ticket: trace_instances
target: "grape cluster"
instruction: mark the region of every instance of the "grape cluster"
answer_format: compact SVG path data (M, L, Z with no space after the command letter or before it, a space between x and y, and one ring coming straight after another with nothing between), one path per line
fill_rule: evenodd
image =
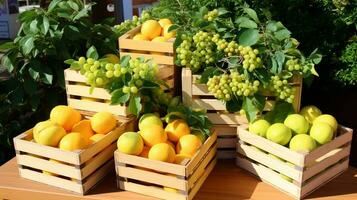
M155 89L154 92L154 98L156 98L156 102L160 102L161 103L164 105L168 105L171 99L172 99L172 95L169 93L167 93L161 88L157 89Z
M234 41L227 42L225 39L219 39L219 35L217 33L212 40L216 43L217 47L217 50L222 51L224 52L226 56L233 56L234 54L238 54L239 51L238 50L239 45Z
M285 69L287 69L289 71L300 71L302 68L300 64L299 65L299 60L297 59L290 59L286 61L285 65Z
M140 17L134 15L132 19L133 20L126 20L123 22L119 24L114 26L114 30L115 29L119 31L126 31L135 28L135 27L140 25L144 22L152 18L152 17L149 11L146 10L142 11L142 12Z
M261 58L257 55L259 54L259 50L258 49L254 49L249 46L243 47L244 46L239 46L238 49L240 54L244 59L242 63L244 69L249 70L247 71L251 72L262 65L262 62Z
M290 85L287 79L282 79L278 76L276 75L271 77L271 83L272 87L271 87L279 99L287 101L288 103L292 103L293 102L295 97L294 92L295 94L295 88Z
M241 96L252 96L258 91L260 83L257 79L251 82L244 74L240 74L236 71L231 71L230 74L224 74L212 77L207 81L208 89L212 94L213 92L214 97L220 100L227 101L231 100L232 96L232 95Z
M218 17L218 11L219 10L215 9L211 11L210 11L206 14L204 15L204 19L208 21L212 21Z

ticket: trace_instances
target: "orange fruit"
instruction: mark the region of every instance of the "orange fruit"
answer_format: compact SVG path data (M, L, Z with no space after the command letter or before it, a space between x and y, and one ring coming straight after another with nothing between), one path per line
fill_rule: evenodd
M72 128L74 124L78 123L81 119L81 114L76 110L68 106L60 105L53 108L50 113L50 119L51 121L60 125L67 131L70 131Z
M138 156L148 158L148 154L150 150L150 147L146 146L145 145L140 155Z
M139 133L135 132L126 132L120 136L117 142L117 146L119 151L126 154L135 155L140 155L143 150L144 146L143 140Z
M92 144L99 141L100 140L106 136L105 134L95 134L93 135L89 138L89 139L91 143Z
M83 120L79 122L74 125L71 131L72 132L78 132L82 134L86 137L88 138L92 137L94 133L91 127L91 123L90 120Z
M165 143L167 140L167 135L164 130L160 125L152 124L154 125L149 126L145 126L140 132L140 134L142 137L146 146L152 147L153 146L156 144L161 143Z
M168 25L172 24L172 21L170 19L166 18L162 19L161 18L158 22L162 28L166 25Z
M160 36L162 29L159 23L155 20L148 20L143 23L141 27L141 33L142 35L150 40L158 36Z
M169 144L171 146L175 149L175 147L174 143L170 142L172 141L167 140L165 143Z
M69 133L62 138L60 142L59 147L62 150L71 151L85 149L90 144L89 139L90 138L87 138L80 133L76 132L73 132Z
M202 144L201 140L196 136L191 134L187 135L185 135L180 138L178 144L177 142L176 151L179 154L185 154L191 156L191 157L195 155L195 154L201 146Z
M181 164L182 161L186 159L191 159L192 156L184 154L176 154L175 156L174 163L177 164Z
M174 29L174 31L170 31L169 33L169 28L173 25L169 24L167 26L166 24L163 28L163 34L162 34L164 38L168 39L173 38L177 37L176 36L176 32Z
M108 112L97 112L90 120L92 129L97 133L102 134L106 134L111 131L116 127L117 123L116 119L114 115Z
M153 160L157 160L170 163L174 162L175 156L175 151L169 144L165 143L158 143L151 147L151 148L149 151L148 158Z
M50 125L40 130L36 133L36 141L39 145L40 144L48 146L57 147L61 139L67 134L63 127L59 125L55 124L56 125Z
M178 119L171 122L166 126L165 131L167 133L168 137L169 140L174 142L178 142L179 140L182 136L190 134L190 129L188 125L184 120Z

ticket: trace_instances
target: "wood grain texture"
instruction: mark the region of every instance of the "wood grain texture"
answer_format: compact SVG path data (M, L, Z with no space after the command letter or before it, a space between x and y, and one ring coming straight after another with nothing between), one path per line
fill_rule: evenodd
M125 191L120 191L116 188L116 184L114 172L106 177L94 190L90 191L88 195L82 196L78 195L43 184L27 180L19 177L17 169L16 160L12 159L7 163L0 167L0 199L5 199L28 200L29 198L39 200L110 200L114 199L137 200L152 200L153 198ZM265 183L258 180L247 172L237 168L232 160L220 160L197 194L194 199L199 200L229 200L252 199L261 199L288 200L292 198ZM350 167L349 170L330 182L307 197L307 199L322 200L333 200L337 199L352 200L357 199L357 169Z

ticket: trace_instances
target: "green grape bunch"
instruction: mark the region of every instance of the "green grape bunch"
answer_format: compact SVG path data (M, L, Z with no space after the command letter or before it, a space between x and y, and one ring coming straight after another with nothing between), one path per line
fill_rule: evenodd
M210 11L206 14L204 15L204 19L208 21L212 21L218 17L218 11L219 10L215 9L211 11Z
M299 59L290 59L286 61L285 65L285 69L291 72L295 71L299 71L303 69L300 63L299 64Z
M291 85L289 84L288 80L281 78L278 76L276 75L271 77L271 89L279 99L284 100L289 103L293 103L295 96L295 88Z
M114 30L115 30L121 34L123 34L128 31L140 25L144 22L152 18L150 11L146 10L142 11L142 12L140 17L134 15L132 18L132 20L126 20L123 22L114 26Z

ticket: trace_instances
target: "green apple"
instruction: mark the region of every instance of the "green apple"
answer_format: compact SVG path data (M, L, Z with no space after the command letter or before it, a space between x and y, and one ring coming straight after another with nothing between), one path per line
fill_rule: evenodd
M268 128L266 135L267 139L271 140L272 141L281 145L285 145L288 144L292 136L291 130L286 126L282 123L275 123Z
M327 143L332 140L333 136L333 129L329 124L322 122L316 122L314 121L310 131L310 136L314 139L320 144L322 145Z
M293 137L290 142L289 147L291 150L299 152L309 152L316 148L316 143L314 139L309 135L303 134L298 134Z
M302 115L298 114L291 114L285 119L284 124L293 131L294 134L307 134L309 129L309 123Z
M148 113L143 115L142 115L139 121L139 130L143 130L146 126L150 126L156 124L154 125L158 125L162 127L163 127L163 124L159 116L153 113Z
M313 123L314 119L321 115L322 113L320 109L315 106L311 105L310 106L306 106L301 109L299 114L300 114L305 117L306 120L311 124Z
M266 137L266 133L268 128L269 128L270 124L269 122L263 119L259 119L261 120L258 120L254 122L249 125L249 132L259 135L259 136Z
M322 115L321 115L314 120L313 123L314 125L314 123L323 122L329 124L332 128L334 133L335 131L336 133L338 125L337 121L332 115L324 114Z

